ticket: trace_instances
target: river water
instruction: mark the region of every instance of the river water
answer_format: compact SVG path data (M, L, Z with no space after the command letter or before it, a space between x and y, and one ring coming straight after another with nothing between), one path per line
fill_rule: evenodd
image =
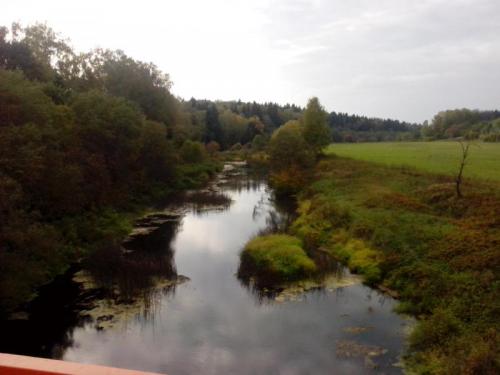
M290 209L276 201L266 182L248 175L244 168L231 166L214 183L211 190L198 192L187 198L180 198L148 222L143 222L121 250L123 254L112 254L100 270L92 271L92 267L60 278L43 290L35 303L29 320L11 321L4 330L2 351L57 358L73 361L172 374L397 374L402 372L397 365L404 346L405 334L410 322L392 311L396 303L393 299L363 285L345 269L339 267L327 276L323 286L304 291L296 287L293 292L260 290L238 279L239 254L247 240L262 231L273 229L287 222ZM109 264L118 258L122 259L118 266ZM101 285L108 283L108 293ZM107 281L103 275L113 275Z

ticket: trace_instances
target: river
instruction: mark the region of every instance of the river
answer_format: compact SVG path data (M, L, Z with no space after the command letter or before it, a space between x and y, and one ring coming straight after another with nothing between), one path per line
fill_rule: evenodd
M183 196L140 222L123 247L86 264L83 270L75 268L40 291L40 295L32 305L30 317L10 321L3 329L0 351L56 358L71 361L174 374L400 374L401 370L398 364L411 321L393 312L396 301L378 291L363 285L358 277L349 274L348 270L339 266L326 275L321 286L309 289L303 285L290 290L260 290L238 279L239 254L247 241L259 232L277 229L289 220L290 208L274 199L272 191L264 180L251 176L241 165L228 165L209 188Z

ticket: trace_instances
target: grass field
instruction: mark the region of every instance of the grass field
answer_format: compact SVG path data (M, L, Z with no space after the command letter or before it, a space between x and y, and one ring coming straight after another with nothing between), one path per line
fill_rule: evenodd
M333 144L328 147L327 153L355 159L396 166L405 165L433 173L452 175L456 174L459 166L461 155L460 145L453 141L443 141L439 142L396 142L341 144ZM479 178L496 181L500 181L500 143L478 143L471 146L468 163L464 171L464 177Z

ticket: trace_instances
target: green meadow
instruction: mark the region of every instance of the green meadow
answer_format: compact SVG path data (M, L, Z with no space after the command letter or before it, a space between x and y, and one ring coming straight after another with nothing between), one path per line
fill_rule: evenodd
M407 166L438 174L454 175L458 171L461 155L461 148L458 142L452 141L438 141L434 142L392 142L370 143L352 143L332 144L328 146L327 153L391 166ZM489 180L500 181L500 143L486 143L478 142L471 145L467 165L464 173L465 177L481 178Z

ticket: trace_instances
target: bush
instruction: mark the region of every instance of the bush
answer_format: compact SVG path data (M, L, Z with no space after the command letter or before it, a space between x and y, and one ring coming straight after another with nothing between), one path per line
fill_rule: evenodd
M458 333L460 328L460 322L448 309L442 308L437 308L429 318L421 322L413 331L410 337L410 344L413 349L425 349L437 345L442 346L444 342L450 339L450 337Z
M255 168L267 168L269 165L269 158L267 154L264 152L260 151L258 152L254 152L249 154L247 158L247 162L250 167Z
M177 175L176 177L177 189L191 189L200 187L207 183L210 178L214 175L221 170L221 165L217 163L207 161L203 163L192 164L188 164L182 165L177 168Z
M233 144L230 148L231 151L241 151L243 147L241 144L242 143L235 143L237 144Z
M251 146L254 151L264 151L268 143L268 139L263 135L259 134L257 135L256 135L252 141L252 142Z
M483 137L483 141L486 142L500 142L500 133L491 133L493 134L489 134Z
M204 145L202 143L188 140L185 141L180 150L180 154L183 161L187 163L200 163L204 161L207 157Z
M351 271L362 274L365 278L365 282L369 284L375 284L381 280L382 273L380 267L380 254L366 245L362 240L351 239L335 244L330 250L333 255L341 260L341 261L346 262ZM332 238L337 239L344 236L335 236Z
M292 226L292 232L302 239L308 249L324 245L329 238L331 231L337 229L346 227L350 223L351 219L349 212L345 208L341 207L335 202L319 196L313 198L315 199L301 201L298 211L300 215L294 222Z
M300 191L306 184L309 179L310 174L307 170L301 169L295 166L293 166L285 170L276 171L271 173L270 178L270 183L277 193L282 194L294 194Z
M220 147L219 143L215 142L216 141L212 141L207 144L206 145L205 147L208 154L213 156L215 154L220 151Z
M296 121L290 121L276 130L272 136L269 145L269 151L271 166L274 171L285 171L291 169L310 169L314 164L314 154L304 139L299 123Z
M310 276L316 271L316 265L307 255L302 246L301 240L293 236L277 234L263 236L257 237L248 242L244 250L241 255L241 261L239 275L244 278L254 276L262 281L273 283L291 281L296 280Z

